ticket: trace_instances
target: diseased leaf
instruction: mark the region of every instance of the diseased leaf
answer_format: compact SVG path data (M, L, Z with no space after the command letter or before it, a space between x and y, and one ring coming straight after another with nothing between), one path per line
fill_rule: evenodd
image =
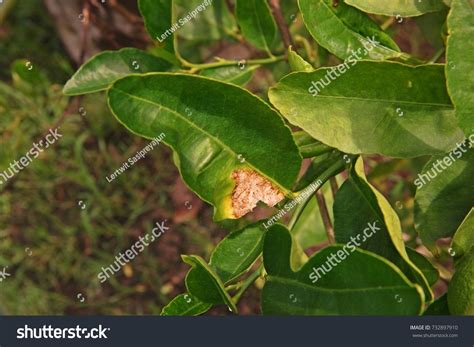
M312 65L306 61L296 52L291 48L293 47L289 47L288 52L288 61L293 72L294 71L300 71L309 72L314 71L314 69Z
M171 301L162 309L161 316L194 316L202 314L208 311L212 306L212 304L207 304L202 302L198 299L190 294L181 294L177 296Z
M341 64L336 77L335 68L323 68L310 73L299 72L288 75L269 91L270 101L291 123L300 127L316 139L343 152L355 154L379 154L395 157L413 157L448 152L464 137L458 126L449 97L446 90L443 65L431 65L412 67L397 63L387 62L359 62L344 72L348 68Z
M468 253L468 251L473 244L474 246L474 208L472 208L468 215L467 215L454 235L451 245L454 252L453 255L457 258L461 257Z
M262 222L258 222L241 230L236 231L230 234L217 245L212 254L209 265L213 268L224 284L229 282L238 277L246 271L253 265L260 255L263 249L264 231L262 227Z
M465 218L474 205L474 186L471 181L474 176L474 150L465 144L457 147L451 152L443 156L433 157L426 165L415 181L418 188L415 197L415 226L425 246L429 248L432 252L437 253L435 243L437 239L452 236Z
M258 48L270 52L273 47L274 47L277 36L277 27L267 1L257 0L236 0L236 11L237 21L245 38L253 45Z
M174 34L179 28L178 23L173 23L173 0L138 0L139 9L144 21L146 29L153 40L158 41L158 45L165 51L173 55L175 54L174 39Z
M349 178L341 187L336 195L334 206L334 227L336 242L343 244L351 243L357 247L370 251L386 258L398 267L411 281L420 285L424 290L427 301L432 301L433 295L429 283L421 271L408 256L402 237L402 231L400 221L397 215L383 195L370 184L365 177L363 159L359 158L352 170Z
M140 50L132 48L126 48L116 51L108 51L102 52L93 57L83 65L79 69L64 86L63 92L67 95L78 95L96 92L108 89L116 80L131 74L137 73L166 71L171 67L170 63Z
M246 85L252 78L255 70L259 68L259 65L245 66L242 65L242 67L238 66L223 67L210 69L206 69L201 72L201 75L237 85L242 86Z
M158 73L139 76L130 76L116 82L109 91L108 95L110 107L120 122L133 132L146 138L154 138L163 132L165 136L163 140L175 151L180 172L188 186L203 199L216 207L214 216L215 220L238 218L253 209L259 200L273 206L289 193L298 174L301 162L301 158L290 132L277 113L264 102L247 91L236 86L201 77L179 74Z
M348 4L353 6L365 12L382 15L408 17L419 16L426 13L440 11L446 8L446 7L442 0L365 0L343 0Z
M201 257L192 255L191 256L183 255L182 260L193 267L186 277L186 286L189 292L200 300L205 303L213 304L224 303L236 314L238 311L232 299L226 291L223 283L214 271Z
M305 265L297 272L293 272L290 265L291 236L285 227L277 224L271 227L265 236L264 249L264 260L265 268L268 274L262 294L262 312L267 315L400 315L412 315L421 313L423 306L423 292L420 287L409 282L405 276L391 263L385 259L374 254L356 248L350 253L341 245L330 246L313 255ZM319 278L313 274L315 270L323 266L328 270L323 274L318 270ZM329 265L329 258L333 259L335 265ZM341 260L334 260L336 254Z
M470 0L453 0L448 18L448 36L446 52L447 63L446 64L446 70L448 90L456 109L456 115L459 121L461 127L467 136L474 135L474 59L471 58L474 54L474 43L472 39L474 32L474 1Z
M299 5L306 27L316 41L323 47L335 55L342 59L356 60L365 59L374 59L378 60L396 58L408 58L408 54L402 53L394 41L384 32L364 13L352 7L347 5L340 0L336 7L333 0L298 0Z
M452 315L474 315L474 246L470 248L470 250L456 265L456 271L449 284L448 291L448 302L449 310Z

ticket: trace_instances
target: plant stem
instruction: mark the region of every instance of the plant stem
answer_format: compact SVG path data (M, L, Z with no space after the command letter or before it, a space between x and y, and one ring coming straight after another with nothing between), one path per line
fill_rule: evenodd
M335 243L334 230L331 222L326 203L324 195L319 191L317 191L315 195L317 200L318 205L325 229L330 243Z
M333 199L335 199L337 191L338 191L338 185L337 181L335 177L331 177L330 179L330 183Z
M211 63L197 64L190 63L186 61L182 60L183 65L192 68L192 73L200 70L214 68L218 67L233 66L237 66L243 62L246 65L259 65L268 64L283 60L286 57L282 56L272 56L272 57L260 59L245 60L241 61L220 60L216 62Z
M245 280L239 290L232 299L236 305L238 303L241 297L244 293L255 281L261 274L262 269L263 271L263 263L262 263L255 272L254 272L247 278Z
M280 0L269 0L269 4L278 27L283 40L283 42L286 48L287 48L294 45L287 24L284 19L281 9L280 4Z

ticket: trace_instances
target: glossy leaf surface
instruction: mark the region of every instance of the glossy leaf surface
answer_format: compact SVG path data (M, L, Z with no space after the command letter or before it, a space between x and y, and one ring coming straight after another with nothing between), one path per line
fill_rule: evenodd
M365 12L370 13L388 16L397 16L406 17L419 16L426 13L439 11L444 9L446 7L442 0L421 0L423 1L415 0L343 0L348 4L353 6Z

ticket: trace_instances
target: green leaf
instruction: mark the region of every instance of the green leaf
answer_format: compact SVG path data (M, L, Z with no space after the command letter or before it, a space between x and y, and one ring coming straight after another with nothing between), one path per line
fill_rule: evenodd
M448 302L449 310L452 315L474 315L474 280L473 282L474 274L474 247L471 247L469 253L464 256L456 266L456 271L451 280L448 289Z
M237 85L242 86L246 85L252 78L255 71L257 69L261 66L258 65L244 66L242 64L242 68L238 66L220 67L218 68L206 69L201 72L201 75Z
M451 152L443 156L433 157L426 165L422 172L414 182L418 188L415 197L415 226L424 245L436 254L438 254L435 243L437 239L452 236L470 211L474 205L474 186L471 181L474 176L474 149L468 149L466 144L457 147Z
M343 64L339 65L340 70L335 77L336 68L323 68L311 73L296 72L288 75L269 91L270 101L291 123L300 127L316 139L343 152L355 154L379 154L395 157L413 157L447 152L455 146L464 136L459 128L446 90L443 65L430 65L413 67L391 62L359 62L342 74Z
M402 237L401 225L398 216L384 196L369 183L365 176L363 159L359 158L352 170L349 179L342 185L337 194L334 205L334 230L337 243L350 243L356 246L384 257L394 264L412 281L420 285L424 290L427 301L432 301L433 295L429 283L423 274L411 260L408 255Z
M439 278L439 272L429 260L421 254L415 250L408 247L405 248L410 259L423 274L428 282L429 286L433 286L437 282Z
M450 315L447 299L447 294L445 294L436 300L430 305L428 307L423 314L425 316L447 315Z
M419 16L426 13L439 11L446 8L442 0L364 0L343 0L348 4L353 6L365 12L382 15L408 17Z
M224 284L226 284L238 277L246 271L253 265L260 255L263 249L264 231L262 227L262 222L258 222L241 230L236 231L230 234L219 243L212 253L209 265L213 268Z
M451 245L454 252L453 255L457 258L461 257L468 253L469 248L474 244L474 208L472 208L454 235Z
M407 58L407 54L401 52L395 42L384 32L364 13L339 1L336 7L333 0L298 0L299 5L305 25L312 36L320 45L335 55L342 59L357 60L370 58L378 60L394 58Z
M164 140L175 152L180 172L188 186L203 199L216 207L214 216L215 220L238 218L250 210L257 201L252 204L238 194L249 194L249 183L258 180L268 188L272 187L271 192L257 194L254 190L252 194L271 204L283 197L279 194L289 194L300 168L301 158L290 131L276 112L260 99L242 88L202 77L180 74L157 73L138 76L130 76L116 82L109 91L108 95L110 107L120 122L133 132L146 138L155 138L161 133L165 134Z
M474 53L474 43L472 39L474 31L474 2L469 0L453 0L448 18L448 35L446 54L447 61L446 66L446 72L448 84L448 90L456 109L456 115L459 120L461 127L467 136L474 135L474 102L473 98L474 92L474 59L471 58Z
M176 7L178 22L183 24L177 32L177 35L181 38L192 41L216 41L226 36L230 33L237 30L234 18L228 8L225 0L216 0L208 1L209 6L202 0L175 0L174 3Z
M67 95L79 95L101 91L107 89L117 80L128 75L136 73L165 71L171 67L171 64L163 60L138 49L130 48L125 48L117 51L106 51L98 54L93 57L83 65L79 69L64 86L63 92Z
M298 53L293 50L291 46L288 49L288 61L292 70L293 71L297 71L310 72L314 71L314 70L313 66L302 58Z
M180 27L179 23L173 23L173 0L138 0L139 9L144 21L147 30L151 38L158 41L158 45L165 50L165 51L174 55L175 51L174 44L174 34Z
M190 294L180 294L171 301L162 309L161 316L194 316L199 315L208 311L212 306L212 304L203 303L198 299Z
M224 284L214 271L201 257L192 255L188 256L183 254L182 260L193 267L186 277L186 286L189 292L203 302L211 304L224 303L236 314L238 311L232 299L226 291L224 287Z
M341 245L334 245L326 248L313 255L305 265L297 272L293 272L290 266L291 237L287 229L281 225L274 225L266 234L264 245L264 260L265 268L268 274L262 294L262 312L267 315L384 315L413 315L421 313L423 306L423 292L420 287L409 282L405 276L391 263L383 258L371 253L354 248L350 253ZM320 278L315 277L313 270L324 265L328 271L323 275L319 269ZM330 267L328 256L335 261L334 265Z
M257 0L236 0L236 11L237 21L246 40L256 47L269 52L274 47L277 36L277 29L276 24L267 1Z

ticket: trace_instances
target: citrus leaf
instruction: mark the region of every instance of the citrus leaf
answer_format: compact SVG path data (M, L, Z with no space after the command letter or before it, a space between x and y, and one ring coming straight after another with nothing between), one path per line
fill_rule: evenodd
M448 302L449 310L452 315L474 315L474 280L473 282L474 274L474 247L471 247L469 252L456 264L456 271L449 284L448 291Z
M429 285L432 286L438 281L439 277L439 272L429 260L421 254L415 250L408 247L406 247L407 253L411 261L415 264L417 268L421 270L427 280Z
M259 65L244 66L240 66L220 67L218 68L206 69L201 72L201 75L241 86L245 85L251 80L256 69L260 67Z
M67 95L78 95L96 92L108 89L115 81L130 74L146 72L156 72L168 70L172 65L168 62L140 50L132 48L125 48L117 51L107 51L99 53L93 57L83 65L78 70L65 85L63 91Z
M211 256L209 264L215 271L215 272L225 284L240 276L253 265L260 255L263 248L264 232L261 221L230 234L219 243L214 250Z
M207 304L202 302L198 299L190 294L180 294L171 301L162 309L161 316L194 316L199 315L208 311L212 306L212 304Z
M448 18L448 36L446 52L447 61L446 65L446 72L449 92L456 109L456 115L459 120L461 127L467 136L474 134L474 101L472 96L474 95L474 60L471 58L474 53L474 43L472 39L474 32L474 2L471 0L453 0Z
M444 316L450 315L447 299L447 294L445 294L436 300L430 305L428 307L423 314L425 316L442 315L446 315Z
M423 306L423 292L420 287L409 282L405 276L393 264L381 257L366 251L355 249L343 260L337 262L327 272L314 282L313 271L323 265L327 266L329 256L333 258L337 254L346 254L345 248L341 245L330 246L313 255L298 272L293 272L290 266L290 256L292 240L288 231L284 226L276 224L267 231L264 244L264 260L265 268L268 274L262 294L262 312L267 315L378 315L413 315L421 313Z
M270 52L274 46L277 35L277 29L276 24L267 1L255 0L237 0L236 5L236 13L238 25L239 25L244 36L251 44L260 49Z
M408 17L419 16L426 13L440 11L446 8L446 7L442 0L422 0L424 1L416 0L343 0L348 4L357 8L365 12L382 15Z
M214 271L201 257L192 255L188 256L183 254L182 260L193 267L186 277L186 286L189 292L194 296L205 303L215 304L223 302L236 314L238 311L232 299L226 291L223 283Z
M215 41L221 39L237 29L233 15L230 12L225 0L214 0L206 2L203 0L174 0L174 4L176 8L178 23L184 23L177 32L179 38L192 41Z
M385 59L407 57L406 53L402 53L394 41L384 32L364 13L352 7L347 5L340 0L336 7L333 0L298 0L299 5L305 25L312 36L320 45L335 55L342 59L354 58L354 51L363 58L367 58L379 60Z
M474 148L468 149L466 144L458 147L444 156L434 157L428 162L415 182L418 187L415 198L415 226L424 245L437 255L435 243L437 239L452 236L463 221L474 205L474 186L471 181L474 176Z
M474 244L474 209L473 207L462 223L454 235L451 245L454 252L453 255L457 258L464 256L464 254L468 253L469 248Z
M248 212L256 205L258 198L268 204L273 205L289 193L298 174L301 162L301 158L290 131L276 112L260 99L242 88L202 77L180 74L157 73L138 76L130 76L116 82L108 92L109 105L119 121L134 133L147 138L156 138L162 131L165 135L163 141L173 148L181 174L188 186L203 199L216 207L214 216L215 220L231 219L238 218ZM251 184L257 184L261 189L259 194Z
M178 23L173 23L173 0L138 0L139 9L144 21L146 29L153 40L158 41L158 45L166 51L174 55L175 50L174 45L174 32L179 29Z
M293 72L294 71L302 71L309 72L314 71L314 70L313 66L302 58L298 53L293 50L291 46L290 46L288 50L288 61Z
M432 301L433 295L430 286L424 275L411 260L408 255L402 237L402 231L400 221L397 215L383 195L370 184L365 177L363 159L359 158L351 171L349 179L343 184L337 193L333 208L334 212L334 227L336 242L345 244L350 242L363 249L370 251L386 258L398 267L411 281L420 285L424 290L427 301Z
M464 137L458 126L449 97L446 90L443 65L430 65L414 67L392 62L366 62L360 62L338 77L334 76L335 68L323 68L310 73L298 72L288 75L269 91L270 101L291 123L300 127L316 139L343 152L355 154L379 154L395 157L413 157L447 152L455 146L457 141L461 141ZM322 84L321 80L328 80L328 85ZM329 72L334 77L332 81L328 76Z

